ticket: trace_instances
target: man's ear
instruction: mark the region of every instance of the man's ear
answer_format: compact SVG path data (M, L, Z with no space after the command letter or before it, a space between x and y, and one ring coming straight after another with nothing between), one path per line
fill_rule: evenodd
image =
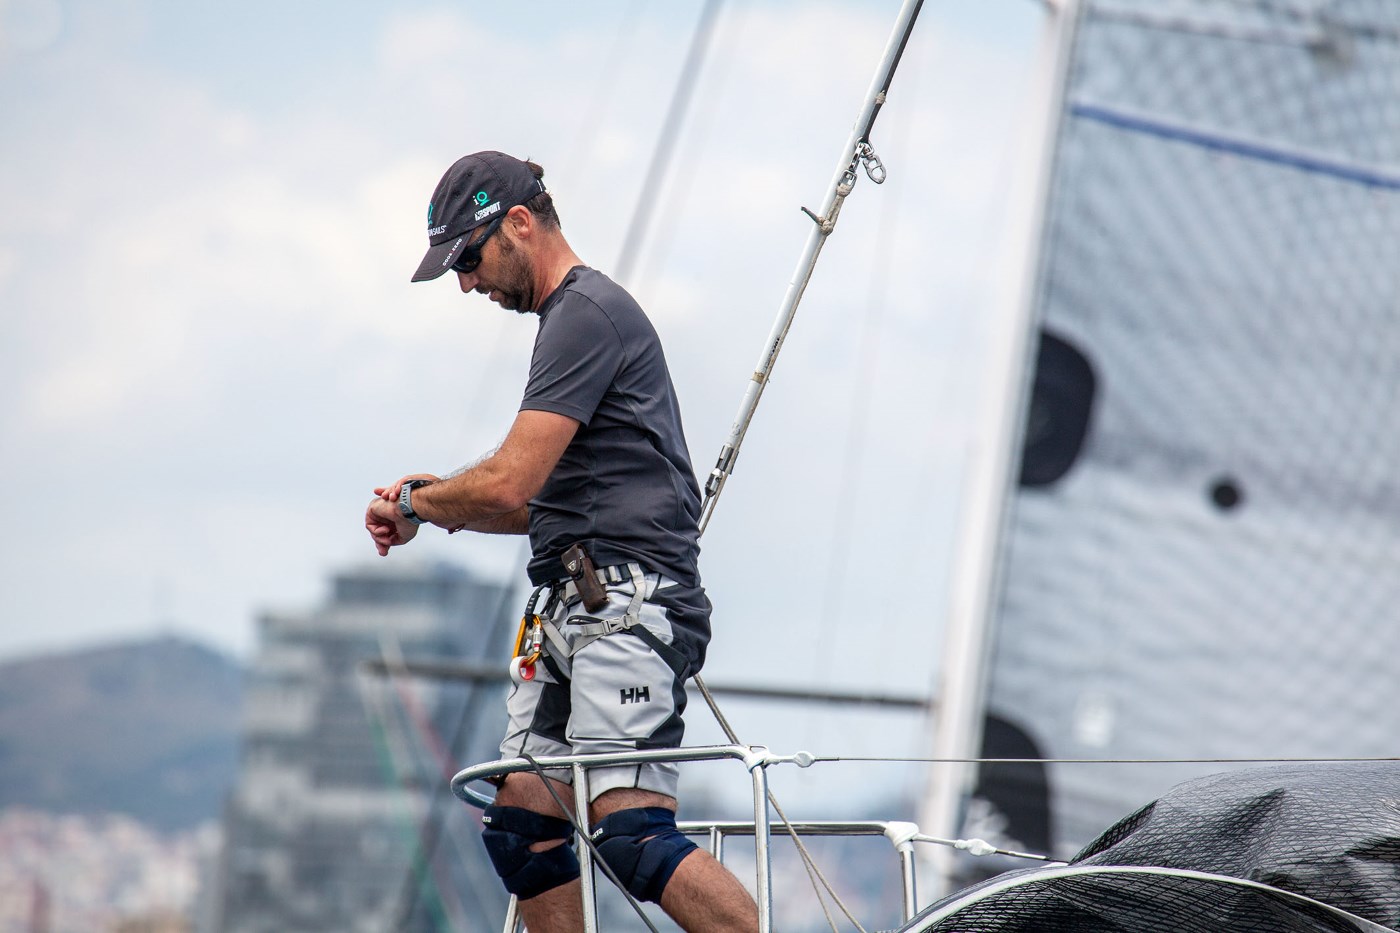
M525 205L516 205L508 210L506 217L506 223L511 227L511 231L517 239L530 237L534 230L534 217Z

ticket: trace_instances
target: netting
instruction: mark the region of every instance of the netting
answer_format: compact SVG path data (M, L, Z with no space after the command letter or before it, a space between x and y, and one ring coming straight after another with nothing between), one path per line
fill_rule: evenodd
M1400 771L1388 765L1356 764L1330 767L1283 767L1219 774L1184 784L1112 827L1062 870L1017 872L990 881L932 906L909 930L996 933L1033 930L1048 933L1154 933L1158 931L1344 931L1388 929L1400 924ZM1151 866L1136 872L1123 866Z
M1400 335L1400 3L1371 0L1300 3L1191 0L1169 3L1087 3L1077 35L1055 163L1036 318L1049 334L1031 404L1022 484L1014 497L1000 565L987 710L1001 722L985 752L997 756L996 735L1046 758L1355 757L1393 755L1400 726L1400 624ZM988 794L997 805L1044 796L1050 812L1011 820L1006 837L1049 838L1057 855L1068 856L1114 819L1209 766L1053 765L1028 777L1004 770Z

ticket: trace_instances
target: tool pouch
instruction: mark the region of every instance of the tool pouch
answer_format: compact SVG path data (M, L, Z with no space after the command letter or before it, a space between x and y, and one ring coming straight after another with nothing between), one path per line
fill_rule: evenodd
M562 553L561 558L564 568L576 587L586 611L595 613L607 605L608 599L604 585L599 581L596 568L591 558L580 544L574 544Z

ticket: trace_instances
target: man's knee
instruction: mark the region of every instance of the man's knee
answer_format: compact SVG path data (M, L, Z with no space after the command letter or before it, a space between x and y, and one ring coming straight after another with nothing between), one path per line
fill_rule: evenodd
M523 808L491 805L485 808L483 816L483 841L497 873L501 877L507 891L523 900L531 898L579 878L580 866L571 845L573 828L569 821L536 813ZM562 839L563 844L537 852L530 849L533 844Z
M593 833L594 842L600 854L631 894L639 899L659 903L662 893L680 862L698 847L677 830L674 812L660 806L619 810L599 821Z

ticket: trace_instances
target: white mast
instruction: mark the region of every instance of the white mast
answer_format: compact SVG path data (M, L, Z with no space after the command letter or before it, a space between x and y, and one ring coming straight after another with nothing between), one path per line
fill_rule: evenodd
M1030 381L1029 369L1047 202L1072 45L1080 11L1080 0L1045 2L1048 13L1039 45L1034 79L1036 98L1026 128L1025 157L1013 180L1012 203L1025 206L1013 221L1006 266L1010 271L996 306L1009 307L999 336L994 337L989 379L988 423L992 425L974 455L970 470L957 568L941 665L940 686L933 719L932 758L951 760L977 758L980 748L986 684L984 676L990 642L991 602L996 585L999 544L1006 521L1005 508L1017 478L1018 463L1012 458L1019 448ZM977 772L974 765L952 762L932 765L920 821L924 832L950 837L958 836L961 809ZM931 863L921 874L935 879L934 898L948 893L952 852L942 847L931 847Z

